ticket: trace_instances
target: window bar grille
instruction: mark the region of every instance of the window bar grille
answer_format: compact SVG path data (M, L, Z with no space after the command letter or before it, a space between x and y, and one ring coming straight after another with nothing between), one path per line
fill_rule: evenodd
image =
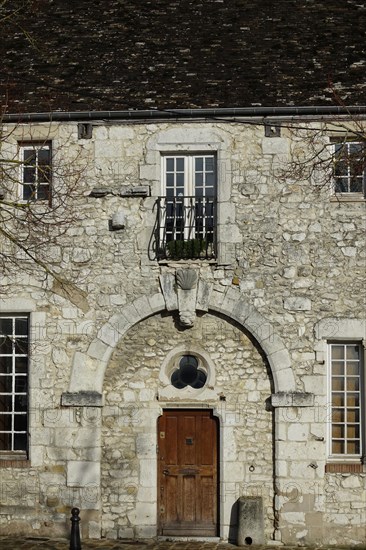
M157 226L156 245L158 259L210 259L215 257L216 247L216 233L215 229L216 207L215 199L211 197L180 196L176 197L159 197L157 203L158 210L157 215Z

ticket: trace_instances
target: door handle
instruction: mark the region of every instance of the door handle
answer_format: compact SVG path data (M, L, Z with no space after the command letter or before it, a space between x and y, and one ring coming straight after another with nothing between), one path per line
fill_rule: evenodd
M163 475L169 475L169 470L168 469L164 469L163 471Z

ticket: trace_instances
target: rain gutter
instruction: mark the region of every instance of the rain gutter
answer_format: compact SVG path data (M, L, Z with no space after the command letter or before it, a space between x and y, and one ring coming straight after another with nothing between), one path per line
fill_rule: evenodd
M5 114L1 117L2 122L16 123L39 122L66 121L85 122L103 120L118 120L122 121L168 119L200 119L246 117L275 117L318 116L344 115L342 116L366 115L366 105L361 106L351 106L347 107L339 106L259 107L229 108L163 109L108 111L83 111L63 112L59 111L35 113Z

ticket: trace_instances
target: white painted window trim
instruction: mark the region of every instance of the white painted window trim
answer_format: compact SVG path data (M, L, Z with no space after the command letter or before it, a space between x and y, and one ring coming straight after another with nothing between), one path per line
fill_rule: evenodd
M358 339L345 338L345 339L328 340L327 345L327 428L327 460L329 463L334 462L338 463L340 462L344 463L349 462L353 463L361 461L365 453L365 431L366 427L365 416L365 401L366 395L364 362L363 357L365 352L362 341ZM352 344L358 345L360 349L360 436L360 453L356 454L332 454L332 429L333 425L332 416L332 364L331 345L350 345Z
M350 191L336 191L336 184L337 178L335 175L334 170L335 166L333 166L332 183L332 191L333 199L335 198L341 201L357 201L362 200L366 198L366 167L364 168L362 181L363 183L363 190L358 192ZM336 149L337 145L340 145L348 147L352 144L358 144L365 145L361 142L356 140L351 140L336 138L332 138L332 155L335 163L336 155ZM348 173L347 178L351 178L349 163L348 166Z
M18 144L19 170L19 174L18 197L21 202L42 202L49 201L52 190L52 143L50 140L42 141L36 140L34 141L20 141ZM36 152L36 168L38 171L38 155L41 150L49 150L50 181L47 183L41 183L40 186L48 188L48 194L47 198L38 198L38 181L34 182L37 187L37 196L30 198L24 198L24 190L26 185L32 185L24 182L24 170L26 166L24 159L24 154L25 150L30 148Z

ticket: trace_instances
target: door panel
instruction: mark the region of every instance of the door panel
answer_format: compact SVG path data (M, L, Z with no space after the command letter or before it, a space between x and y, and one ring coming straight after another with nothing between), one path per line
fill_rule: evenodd
M164 412L158 422L158 458L159 468L158 475L159 497L159 534L164 535L180 535L213 536L217 535L217 503L218 487L217 464L217 451L218 429L217 420L212 415L211 411L193 410L170 410Z

